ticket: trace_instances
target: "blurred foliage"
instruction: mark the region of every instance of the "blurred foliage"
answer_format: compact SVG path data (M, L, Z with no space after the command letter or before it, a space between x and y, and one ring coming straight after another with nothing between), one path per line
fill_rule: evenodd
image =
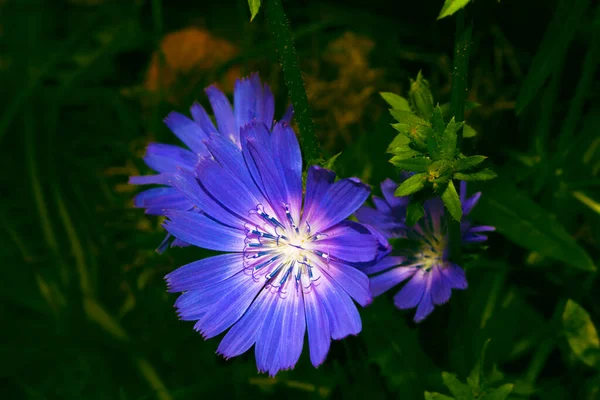
M213 82L229 90L234 76L258 70L274 89L278 117L290 101L262 8L251 24L247 0L204 2L145 0L2 0L0 6L0 139L3 151L0 161L0 264L3 268L0 292L3 327L0 337L0 393L3 399L194 399L204 395L228 398L372 398L435 399L460 398L447 384L451 373L462 386L477 362L486 341L491 340L480 368L490 389L508 388L508 399L600 399L597 326L600 319L596 273L600 243L600 106L598 68L600 45L600 6L588 0L476 1L464 8L474 19L467 99L478 106L467 110L465 118L477 135L463 142L464 154L486 154L500 178L470 186L484 193L473 214L478 221L498 226L486 253L465 263L470 287L417 326L384 295L363 311L363 333L333 344L326 362L315 370L304 353L296 368L271 379L257 373L252 352L226 362L214 354L218 340L204 342L188 323L178 320L162 277L174 268L209 254L194 248L172 249L160 256L153 251L163 238L160 221L132 208L131 198L137 189L126 184L128 176L148 172L140 158L148 141L176 142L161 120L173 109L183 112L195 101L208 105L202 89ZM325 160L336 154L335 168L341 175L361 177L376 188L382 179L398 177L385 152L396 133L379 92L410 93L410 79L422 71L440 105L450 101L455 16L435 22L444 3L440 0L406 3L400 12L384 1L284 1Z

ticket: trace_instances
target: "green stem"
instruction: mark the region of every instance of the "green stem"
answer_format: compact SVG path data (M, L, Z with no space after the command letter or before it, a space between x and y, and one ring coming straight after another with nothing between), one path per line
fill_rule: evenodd
M300 132L300 142L305 160L309 164L320 158L321 154L314 128L311 112L308 104L308 100L302 76L294 46L293 39L287 19L280 0L267 0L265 13L268 21L269 27L272 33L283 70L284 77L292 104L294 108L295 116Z
M451 100L451 112L454 117L456 122L460 122L464 121L464 113L467 91L467 77L469 60L471 48L472 20L470 18L465 25L465 10L460 10L457 14L456 24L454 54L452 79ZM447 217L449 233L450 256L457 261L461 255L461 237L460 222L453 219L448 212ZM461 128L457 134L457 152L459 153L462 146L463 131Z

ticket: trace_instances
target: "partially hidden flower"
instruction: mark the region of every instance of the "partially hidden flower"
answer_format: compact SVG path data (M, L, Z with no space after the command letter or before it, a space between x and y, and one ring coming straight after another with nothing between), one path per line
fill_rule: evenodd
M158 174L145 176L134 176L130 178L129 183L143 185L149 184L161 186L140 192L134 199L134 206L145 209L147 214L162 215L164 209L192 210L195 206L185 196L173 187L172 182L173 175L178 168L188 171L195 171L201 158L211 155L205 142L212 136L218 135L227 139L239 147L241 146L240 131L243 126L253 121L262 122L269 131L273 128L274 106L274 98L269 86L261 83L259 75L255 73L247 78L237 80L235 84L233 109L224 93L213 84L205 89L215 117L216 127L202 105L196 103L190 108L192 119L173 111L163 121L186 147L159 143L151 143L147 146L144 162ZM280 122L289 123L292 116L292 110L290 107ZM184 246L188 244L176 238L172 243L173 246ZM158 250L163 251L169 243L169 234Z
M264 119L254 118L241 127L238 135L228 135L225 129L202 137L205 154L184 165L175 165L160 182L175 196L180 196L185 205L167 203L158 213L167 216L164 226L169 233L185 243L226 253L188 264L166 275L170 292L184 292L174 303L182 320L196 321L194 327L206 340L227 331L216 351L227 359L242 354L254 346L258 370L273 376L280 370L293 368L299 358L307 334L311 362L316 367L324 361L332 340L358 334L362 327L355 301L363 307L371 302L369 278L357 268L374 263L388 244L377 232L359 223L345 220L363 204L370 192L369 187L355 178L335 180L335 172L314 166L307 170L305 193L302 182L302 160L297 138L287 118L272 126ZM174 164L181 163L180 158L172 160Z
M393 197L398 184L388 179L381 184L384 198L372 197L376 208L364 206L357 211L356 216L360 222L373 226L379 230L388 238L402 238L409 239L417 245L401 250L402 254L385 257L375 265L362 269L371 276L371 288L373 295L377 296L405 281L409 280L394 297L394 304L400 309L417 308L414 321L421 322L433 311L435 306L446 303L450 298L452 289L467 289L467 282L464 270L458 265L449 260L448 231L445 215L446 210L440 198L427 200L424 205L424 217L411 227L405 225L406 208L409 201L409 197ZM477 243L488 240L484 233L495 230L494 227L473 225L467 216L479 200L481 192L467 198L466 183L462 181L460 187L460 195L463 212L461 226L462 244Z

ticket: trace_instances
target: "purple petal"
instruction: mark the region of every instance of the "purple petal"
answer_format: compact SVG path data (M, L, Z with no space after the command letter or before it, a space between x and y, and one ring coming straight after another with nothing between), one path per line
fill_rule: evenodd
M247 310L260 290L264 288L264 281L260 280L254 280L252 275L241 272L233 277L215 286L223 286L220 291L221 295L219 300L211 305L210 309L206 313L195 325L195 329L201 332L205 338L211 338L223 332L235 323ZM233 280L235 281L227 286L223 284Z
M368 230L358 223L347 221L349 222L339 224L321 233L326 237L315 242L310 246L338 259L353 262L364 262L373 261L377 255L379 241Z
M213 285L208 285L197 289L186 292L176 300L175 306L178 310L179 317L183 320L201 320L206 314L214 313L215 308L220 301L224 298L223 293L228 293L227 299L233 300L229 295L238 295L241 289L248 288L250 289L254 286L248 281L253 281L250 275L246 274L243 270L226 279Z
M372 196L372 199L376 209L382 213L386 214L390 214L392 213L392 209L391 208L386 201L376 196Z
M336 174L332 171L316 166L311 166L308 170L306 182L306 189L304 209L302 220L304 225L307 221L312 221L313 216L319 212L319 206L323 198L334 181Z
M446 277L440 270L444 267L435 266L431 269L430 274L432 275L431 280L431 296L434 304L438 305L446 303L450 298L451 294L451 290L450 283Z
M422 298L419 303L414 319L415 322L418 323L422 321L434 310L434 306L432 300L431 286L432 286L433 275L430 270L426 275L426 283L424 292Z
M379 275L372 277L370 281L370 285L373 296L378 296L400 283L414 275L418 269L416 266L401 266L385 272Z
M174 210L170 210L164 214L170 219L163 224L166 230L174 236L191 244L207 249L223 251L242 251L244 247L244 242L246 235L244 231L239 229L235 229L218 223L204 215L194 212Z
M168 209L189 210L193 208L193 204L188 201L181 193L175 189L170 187L160 187L146 190L136 195L133 201L135 207L142 208L147 208L146 213L153 215L164 215L164 210Z
M319 297L318 290L314 289L304 295L304 301L310 353L310 359L314 367L319 366L325 359L330 347L331 340L330 335L329 322L326 311Z
M239 131L236 126L235 117L228 99L222 91L212 84L205 91L209 99L217 124L220 134L238 144L240 143L239 136Z
M342 179L335 182L331 185L323 197L312 220L308 221L315 230L324 230L342 221L353 213L364 203L370 192L370 188L354 177L349 179Z
M256 342L256 339L263 326L265 313L274 308L274 304L277 300L277 296L273 296L269 290L262 290L246 312L238 322L234 325L224 337L217 349L217 353L222 355L226 358L234 357L244 353Z
M280 122L285 122L289 124L290 123L294 113L293 106L290 104L287 108L285 113L280 120Z
M475 232L486 232L495 231L496 229L495 227L491 226L476 226L469 228L468 232L472 233Z
M327 274L338 285L359 304L364 307L372 302L372 298L370 288L369 279L366 274L353 267L340 262L330 261L328 268L322 269L323 274Z
M467 182L465 181L461 181L460 184L459 193L461 204L464 204L466 198L467 192Z
M139 185L157 184L162 185L170 185L170 181L172 178L172 173L162 173L161 174L142 176L133 176L129 177L128 184Z
M175 172L178 166L191 171L194 168L198 160L198 156L190 151L178 146L156 143L150 143L147 148L144 160L149 167L158 172Z
M275 160L282 170L287 197L291 206L292 217L297 225L300 221L300 212L302 205L302 158L299 145L294 130L286 122L278 122L275 126L271 135L273 152Z
M381 184L381 189L383 194L386 201L390 206L391 208L395 209L407 206L409 201L409 196L400 197L396 197L394 194L398 186L398 184L390 179L385 179Z
M205 142L206 145L212 155L222 167L228 169L233 174L248 185L253 185L251 177L243 157L242 151L231 141L220 135L211 135L209 140Z
M341 339L349 335L356 335L361 331L362 327L360 316L356 307L347 293L338 286L333 280L326 275L321 275L318 286L311 288L317 291L327 313L330 326L331 337L336 340Z
M192 116L194 120L207 136L218 133L218 132L214 125L212 121L203 107L199 103L194 103L190 110Z
M262 121L266 124L268 129L271 129L273 124L275 108L275 102L273 94L269 85L265 83L263 91L263 108Z
M179 113L175 112L171 112L165 119L164 122L177 137L192 150L199 155L206 155L207 151L202 141L208 137L206 135L202 130L194 121Z
M173 177L171 181L172 185L185 195L187 199L205 214L225 225L232 227L238 227L243 225L243 221L240 218L224 208L222 204L213 199L199 183L197 179L188 171L180 170Z
M294 367L298 360L301 354L306 330L306 322L304 310L303 294L301 289L297 290L290 290L287 297L288 302L285 314L282 319L282 339L280 344L279 359L281 365L281 369L289 369ZM271 373L274 375L276 371Z
M377 210L367 206L363 206L358 209L355 214L359 222L373 226L383 233L385 237L389 238L398 237L403 229L404 228L404 224L392 215L383 213Z
M394 296L394 304L401 309L407 309L416 307L423 297L426 286L427 274L423 269L419 269L413 276L413 278Z
M362 271L367 274L372 274L380 272L393 267L399 266L408 260L403 256L389 256L382 259L376 264L372 266L361 268Z
M451 263L446 263L441 269L441 271L447 279L452 289L466 289L468 286L464 270L459 266L455 264Z
M199 289L219 283L229 278L244 269L243 262L243 256L239 253L230 253L207 258L188 264L179 268L165 276L169 288L169 292L180 292Z
M245 184L227 170L219 165L216 161L208 159L203 159L198 171L200 182L209 194L228 210L240 218L240 220L250 222L249 218L251 211L256 209L257 205L264 202L248 189ZM210 213L211 209L206 211ZM239 225L243 225L243 222Z
M261 330L256 339L255 352L257 367L260 372L270 372L270 369L275 366L270 365L277 359L279 342L281 335L281 327L277 322L283 310L285 303L285 299L282 299L279 292L275 290L264 289L269 292L269 296L275 297L271 304L270 308L265 310L263 315L264 323Z
M288 223L285 211L284 205L290 204L290 200L287 196L287 191L285 187L284 181L271 156L265 148L257 145L253 138L249 138L247 143L249 154L244 154L247 164L252 164L257 168L251 171L259 174L254 176L254 180L258 185L265 196L269 201L273 210L279 218L280 222Z
M474 194L474 195L467 199L462 202L463 214L464 215L468 215L476 205L478 202L481 196L481 192L478 192Z

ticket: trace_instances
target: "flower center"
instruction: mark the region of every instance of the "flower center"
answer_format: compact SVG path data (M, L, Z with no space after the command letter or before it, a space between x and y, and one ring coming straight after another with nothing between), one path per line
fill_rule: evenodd
M293 282L306 288L320 277L318 266L328 262L330 255L313 248L313 243L326 235L316 232L312 232L308 222L302 227L297 226L290 212L289 205L283 205L287 221L281 222L275 217L268 214L260 204L250 212L251 219L257 222L245 224L246 234L244 252L244 267L251 272L255 279L265 279L268 285L284 288L288 283Z

